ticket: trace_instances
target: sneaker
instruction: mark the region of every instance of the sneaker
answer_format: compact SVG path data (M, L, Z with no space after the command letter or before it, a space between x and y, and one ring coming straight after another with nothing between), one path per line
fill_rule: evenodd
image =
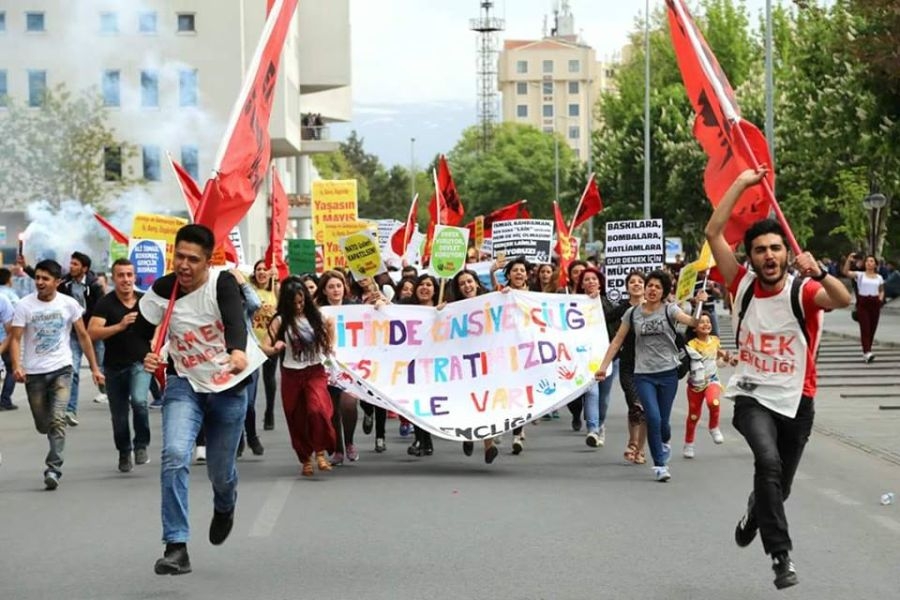
M342 465L344 461L344 454L341 452L334 452L331 457L331 465L335 466Z
M134 461L136 465L144 465L149 463L150 459L147 450L144 448L140 448L134 450Z
M787 552L782 552L772 556L773 560L772 568L775 573L774 583L776 588L780 590L795 585L799 583L794 565Z
M234 513L234 508L233 510L224 513L214 510L214 514L210 524L209 535L209 540L212 545L221 545L227 538L232 530Z
M267 431L274 430L274 416L270 413L266 413L264 416L264 422L263 429Z
M108 398L107 394L103 393L99 393L93 398L93 402L95 403L102 404L108 404Z
M515 436L513 441L512 448L512 454L517 455L521 453L524 449L525 444L524 443L524 436Z
M355 462L359 459L359 455L358 450L355 444L349 444L346 449L347 451L346 455L347 459L351 462Z
M868 364L873 362L875 358L875 355L871 352L869 352L864 354L864 362ZM794 584L790 584L788 585L792 585Z
M499 450L496 445L489 447L485 452L484 459L486 464L492 464L499 454Z
M671 479L671 475L667 466L663 466L661 467L654 467L654 471L655 477L657 482L666 482Z
M751 492L748 502L747 508L736 526L734 534L736 544L740 547L745 547L750 545L755 538L758 530L758 526L753 515L754 496Z
M593 448L596 448L600 446L600 437L598 433L593 431L588 433L585 440L586 445Z
M710 434L715 444L722 444L724 441L724 437L719 428L715 428L710 430Z
M382 453L386 451L386 446L384 438L376 438L375 443L375 453Z
M602 425L599 430L597 434L598 438L598 446L602 448L605 444L605 425Z
M75 413L67 411L64 416L65 422L70 426L75 427L79 425L79 422L76 417Z
M158 409L162 408L163 404L163 398L161 397L157 399L154 399L150 402L149 407L151 409Z
M155 573L159 575L178 575L192 572L189 558L185 543L174 543L166 545L164 556L156 561L154 569Z
M662 461L664 465L667 465L671 456L671 445L668 443L662 443Z
M572 416L571 426L573 431L577 432L581 431L582 426L582 422L580 416L576 415Z
M695 451L694 444L685 444L683 450L683 457L687 459L693 459L695 456Z
M262 456L264 453L264 448L261 443L258 437L250 441L248 444L254 456Z
M19 406L14 404L4 404L0 405L0 411L9 411L16 410L20 407Z
M53 471L47 471L44 475L44 479L45 489L51 491L57 489L59 485L60 475Z
M131 457L131 452L127 453L120 454L118 464L118 470L123 473L127 473L132 471L133 465Z
M463 451L466 456L471 456L474 451L474 443L469 441L462 443L462 447Z
M556 420L560 419L560 415L558 410L554 410L553 412L552 410L552 419Z
M407 423L401 423L399 426L399 435L402 437L407 437L412 431L412 425Z
M194 458L196 463L201 464L206 462L206 446L196 446L195 452L195 456Z
M553 418L551 414L549 413L547 414L546 414L542 417L542 421L552 421Z
M369 415L365 415L363 419L362 428L363 433L367 435L371 433L373 429L374 425L374 420L373 416Z

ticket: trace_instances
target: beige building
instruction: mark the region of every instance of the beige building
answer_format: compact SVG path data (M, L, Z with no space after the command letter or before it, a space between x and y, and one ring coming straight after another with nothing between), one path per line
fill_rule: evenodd
M568 3L564 3L562 14L557 14L551 35L537 40L505 40L499 59L498 88L501 93L502 121L528 124L549 133L555 132L563 136L582 161L589 161L589 133L597 126L590 109L597 101L601 93L615 89L616 64L597 61L595 50L578 39L574 32L574 21L568 9Z
M102 97L118 136L138 146L138 158L123 167L147 180L147 201L159 210L180 211L185 207L165 155L170 152L202 185L209 176L246 68L251 60L265 22L267 1L259 0L0 0L0 93L38 108L43 90L64 83L71 91L94 87ZM329 141L328 123L351 119L349 0L301 0L283 50L270 126L273 156L292 201L292 235L308 234L308 201L311 179L316 176L310 160L311 154L336 150L339 144ZM240 227L248 262L261 257L268 242L268 209L263 192ZM302 114L320 114L323 127L303 128ZM115 166L115 149L107 155L108 166Z

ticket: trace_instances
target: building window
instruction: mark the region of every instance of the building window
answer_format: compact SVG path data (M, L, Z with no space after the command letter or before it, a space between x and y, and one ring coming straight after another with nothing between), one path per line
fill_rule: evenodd
M527 95L527 89L528 85L527 82L517 82L516 85L516 91L517 95Z
M197 69L179 71L179 105L182 107L196 107L198 104L197 79Z
M143 175L145 180L150 181L160 181L161 177L160 170L160 148L157 146L143 146Z
M8 98L7 70L0 70L0 107L4 107L7 106Z
M528 71L528 65L527 61L523 60L518 60L516 63L516 72L519 74L526 74Z
M5 32L6 30L6 14L4 11L0 11L0 32Z
M516 114L518 118L528 118L528 105L516 105Z
M100 32L104 34L114 34L119 32L118 19L117 13L111 12L102 12L100 15Z
M544 104L542 107L542 115L546 118L550 118L554 116L554 108L552 104Z
M569 126L568 131L568 135L569 139L580 139L580 126Z
M568 69L569 73L576 73L580 72L580 60L576 59L570 59L568 62Z
M156 12L141 12L139 15L139 20L138 27L140 33L156 33L158 24Z
M551 126L544 126L543 128L543 132L551 134L554 133L554 128Z
M568 117L576 117L580 116L580 104L568 104Z
M614 78L616 74L615 70L613 69L605 69L605 74L607 78Z
M542 63L542 72L546 74L549 73L553 73L553 60L543 60Z
M195 13L179 13L177 16L177 32L195 32Z
M104 147L104 177L105 181L120 181L122 177L122 154L121 147L118 146Z
M109 107L120 107L120 71L116 70L105 70L103 73L101 86L104 106Z
M578 81L572 81L568 82L568 90L569 94L579 94L580 92L580 86Z
M543 81L542 84L542 94L548 96L553 94L553 81Z
M31 107L38 107L43 106L47 86L45 70L28 70L28 105Z
M581 155L580 150L579 148L573 148L576 159L581 159Z
M197 146L189 145L181 147L181 165L187 173L189 173L195 181L199 181L199 154Z
M26 31L31 32L45 32L45 16L43 12L26 12Z
M140 84L141 82L141 106L147 108L155 108L159 106L158 74L156 71L144 70L141 73Z

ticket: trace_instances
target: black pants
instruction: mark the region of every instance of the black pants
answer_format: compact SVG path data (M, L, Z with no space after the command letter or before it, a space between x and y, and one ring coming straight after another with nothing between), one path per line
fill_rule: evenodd
M387 412L385 409L361 400L360 405L365 415L371 417L374 413L375 429L375 437L384 439L385 435Z
M264 391L266 400L264 417L271 422L274 415L274 407L276 392L276 374L278 366L278 361L277 357L271 357L262 364L262 374Z
M791 418L776 413L758 403L754 398L739 395L735 401L733 425L746 439L754 455L755 465L753 493L751 502L753 518L758 525L765 553L770 554L793 550L784 509L784 501L789 497L792 483L804 448L810 436L814 418L814 403L812 398L806 396L802 397L796 416Z

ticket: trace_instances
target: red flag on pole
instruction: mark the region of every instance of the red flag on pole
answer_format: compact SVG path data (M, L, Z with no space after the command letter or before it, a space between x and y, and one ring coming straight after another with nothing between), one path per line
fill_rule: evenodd
M458 226L462 221L464 214L464 208L458 194L447 163L445 156L441 154L435 178L435 192L429 203L430 220L426 245L423 260L430 258L431 245L433 240L435 225Z
M265 264L269 269L274 265L278 271L280 280L284 280L289 274L289 268L284 258L283 245L287 228L289 207L287 197L279 176L277 170L273 167L272 175L270 242L265 254Z
M484 217L484 238L491 238L491 229L494 222L518 219L524 219L531 218L526 206L527 200L520 200L499 208ZM466 225L470 232L470 239L474 239L475 235L475 222L473 221Z
M704 178L704 187L712 203L715 207L739 174L745 170L772 163L768 145L762 133L752 124L742 119L730 84L682 0L666 0L673 46L687 94L696 114L693 132L709 158ZM770 207L774 210L795 253L799 253L800 249L774 195L774 173L771 167L761 186L750 187L739 199L725 231L725 239L734 246L741 241L746 230L753 222L766 217Z
M588 182L576 208L569 230L574 230L593 216L599 213L603 210L603 203L596 183L594 174L592 173L589 178Z
M413 199L409 210L406 222L391 235L391 248L393 252L402 258L404 257L412 234L415 230L418 210L418 194L416 194Z
M281 52L298 0L276 0L269 14L254 56L251 62L240 94L234 106L228 129L216 159L213 178L207 181L200 206L195 215L195 222L212 228L217 242L225 240L232 228L240 222L256 199L257 193L265 178L271 155L271 142L268 130Z
M572 244L571 237L561 210L557 202L554 200L554 215L557 232L557 242L555 250L559 257L559 285L561 288L567 286L568 282L568 269L569 265L573 259Z
M119 230L103 217L95 212L94 216L99 223L109 233L113 240L121 244L129 245L129 237Z

